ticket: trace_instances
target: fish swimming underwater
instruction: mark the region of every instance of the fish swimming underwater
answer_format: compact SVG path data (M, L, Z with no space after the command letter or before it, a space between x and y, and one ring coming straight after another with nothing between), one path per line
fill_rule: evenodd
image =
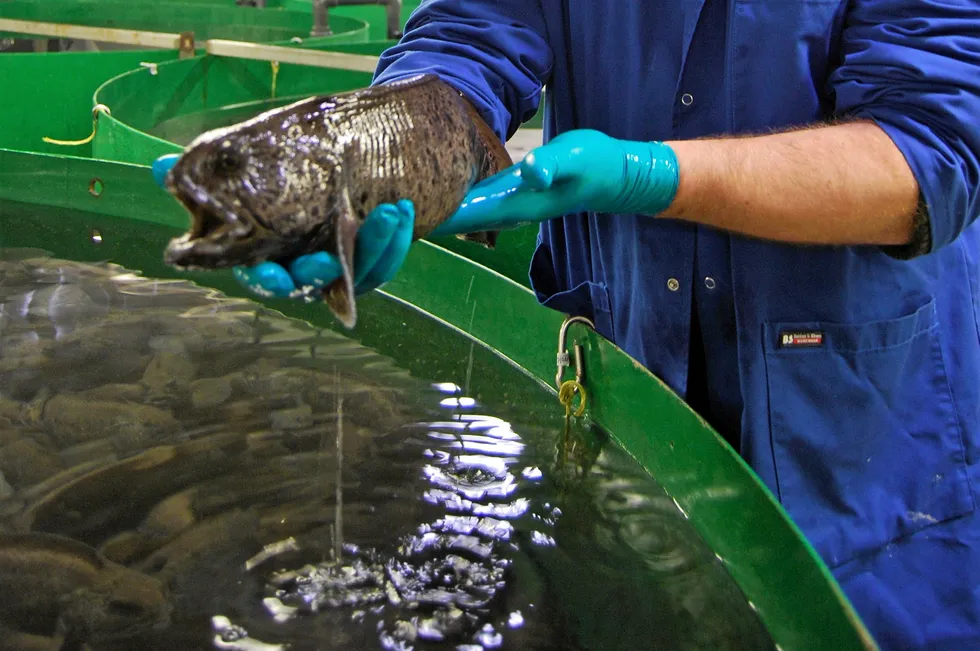
M171 608L165 588L159 580L107 560L90 547L72 539L50 534L0 534L0 637L15 638L25 649L31 637L39 643L46 638L65 636L61 650L80 649L85 642L97 649L108 648L104 645L135 638L160 630L169 623Z
M427 235L455 212L471 186L513 164L503 144L473 107L459 92L434 75L424 74L404 80L335 95L312 97L259 115L239 124L205 133L191 142L168 174L165 187L192 214L191 230L170 242L164 256L166 264L185 269L212 269L285 260L323 250L339 258L344 275L323 289L322 298L347 328L357 324L353 284L355 237L366 216L379 204L411 199L416 213L413 240ZM484 232L459 236L494 248L497 232Z

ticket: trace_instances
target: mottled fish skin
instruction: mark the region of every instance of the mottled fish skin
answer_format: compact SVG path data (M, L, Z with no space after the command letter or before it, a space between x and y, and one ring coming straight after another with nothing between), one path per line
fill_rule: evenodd
M168 624L172 608L163 584L157 579L108 561L88 545L50 533L0 534L0 623L5 629L29 635L44 636L63 635L95 643L142 636Z
M311 98L263 114L239 124L205 133L191 143L167 176L166 187L192 214L191 230L168 245L164 258L167 263L178 268L211 269L286 260L315 251L325 251L339 257L345 275L324 290L323 299L348 329L356 324L353 284L355 234L365 218L377 205L411 198L416 212L414 239L422 238L453 214L473 184L513 164L503 144L464 96L434 75L424 74L404 80L336 95ZM460 236L494 248L496 231Z

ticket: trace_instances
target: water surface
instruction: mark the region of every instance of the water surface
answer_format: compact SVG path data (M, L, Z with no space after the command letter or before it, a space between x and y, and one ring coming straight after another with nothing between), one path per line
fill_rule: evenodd
M564 454L557 449L564 419L554 397L518 374L491 390L473 391L473 378L496 376L495 358L478 347L432 349L432 359L454 355L434 376L411 371L351 338L182 280L150 278L112 264L71 262L34 249L0 249L0 509L4 532L55 532L94 547L112 562L160 580L172 609L165 626L132 630L97 648L101 651L120 649L459 649L613 649L730 650L774 648L752 608L667 494L630 457L587 423L576 423ZM93 610L119 608L109 599L84 604ZM0 628L23 630L25 622L1 621ZM32 631L29 635L57 640L56 631ZM42 572L36 590L54 589Z

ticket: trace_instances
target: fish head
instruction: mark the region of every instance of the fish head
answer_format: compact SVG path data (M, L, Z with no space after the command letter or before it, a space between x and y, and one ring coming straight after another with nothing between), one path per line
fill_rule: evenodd
M60 626L63 630L83 631L87 639L107 641L138 637L160 631L170 625L173 609L165 584L156 578L107 561L99 579L93 584L75 590L63 598Z
M320 222L320 198L329 193L333 168L322 155L312 156L317 145L308 138L309 124L287 124L289 116L277 118L284 123L272 128L273 117L259 117L242 124L205 133L191 142L166 176L165 187L190 213L192 223L188 232L170 242L165 253L165 262L175 267L211 269L253 264L288 257Z

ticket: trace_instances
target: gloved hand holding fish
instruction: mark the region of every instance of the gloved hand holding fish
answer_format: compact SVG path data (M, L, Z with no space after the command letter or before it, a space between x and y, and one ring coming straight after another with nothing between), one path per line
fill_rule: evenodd
M163 178L166 187L189 211L193 220L189 232L169 243L164 258L169 265L187 269L214 269L293 260L308 253L327 252L338 261L342 275L322 288L320 295L347 328L356 325L355 284L356 237L368 214L381 205L413 197L412 239L422 238L454 212L472 185L512 164L502 143L460 93L433 75L421 75L409 79L335 95L309 98L262 114L236 125L203 133L191 143ZM480 232L463 236L493 248L497 233Z
M670 206L678 186L678 169L673 150L664 143L622 141L588 129L567 132L531 152L514 166L502 143L464 96L435 76L428 74L337 95L312 98L261 114L236 126L206 132L190 144L182 155L163 157L154 164L154 176L192 213L191 231L170 243L164 259L178 268L233 268L238 281L257 295L304 298L319 294L347 328L356 325L355 297L384 284L398 272L413 241L429 235L455 235L493 248L499 230L583 210L656 214Z

